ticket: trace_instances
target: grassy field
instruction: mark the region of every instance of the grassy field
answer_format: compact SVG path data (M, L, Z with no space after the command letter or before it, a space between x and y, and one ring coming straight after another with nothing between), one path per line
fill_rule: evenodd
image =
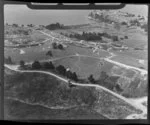
M117 75L124 76L130 78L131 78L135 75L135 71L128 69L122 68L124 67L114 66L111 71L112 71L112 75Z
M19 40L19 39L23 40L27 40L31 42L33 41L37 42L41 42L47 38L48 38L48 36L43 34L38 31L31 29L33 28L19 27L5 27L5 32L7 32L9 34L10 38L7 37L8 35L4 38L10 40L11 40L11 38L15 40ZM28 32L28 34L22 34L22 32ZM16 35L15 38L11 37L11 35ZM22 44L21 42L20 44Z
M79 78L86 78L90 75L93 74L94 78L98 79L100 75L101 71L105 71L108 72L108 75L110 71L113 66L113 64L106 62L104 62L104 65L100 66L100 60L95 58L89 57L75 56L77 57L72 57L64 59L56 60L58 61L53 61L54 65L59 66L57 65L62 65L74 72L76 72Z
M6 57L10 56L13 62L14 61L15 63L19 63L21 61L19 60L24 60L26 62L35 61L33 60L37 60L50 59L48 58L50 57L46 56L46 52L50 49L47 49L47 51L43 50L43 47L37 46L36 47L28 48L16 49L16 50L9 48L10 49L5 49L4 56L5 54L5 58ZM20 54L20 50L22 50L26 53L23 54Z
M136 59L129 56L125 55L124 56L120 54L118 54L118 55L110 59L121 63L128 65L140 68L140 67L144 67L145 69L148 67L138 62Z
M119 53L120 55L125 56L127 55L128 56L132 57L136 59L140 59L147 60L148 58L148 52L147 51L139 50L126 50L128 51L123 51Z
M135 73L135 71L131 70L127 70L126 68L124 76L129 77L127 78L131 78L134 77Z
M67 109L51 109L41 106L34 106L27 104L16 101L15 100L5 99L5 116L4 116L6 120L58 120L56 119L63 120L69 120L74 119L78 120L87 119L108 119L102 115L101 114L94 111L91 111L89 110L85 107L80 107L80 106L75 108Z
M49 58L51 57L47 56L46 55L47 51L51 50L53 55L54 56L50 58L63 57L71 55L74 55L78 53L78 54L91 56L98 57L104 57L109 55L108 52L101 51L100 54L101 55L98 55L94 53L93 53L92 49L88 48L84 48L77 46L73 45L75 44L70 44L66 45L69 46L63 50L55 49L52 48L51 43L53 41L49 40L46 43L40 46L35 46L26 48L16 49L16 50L12 48L5 48L4 54L6 58L7 57L9 56L13 59L12 60L18 63L21 59L22 60L29 62L36 60L50 59ZM25 53L24 54L20 54L20 50L23 50Z
M43 39L50 38L48 36L38 31L34 30L30 35L31 39L36 42L37 42L38 39Z
M147 43L148 39L147 35L144 35L140 33L138 33L135 31L132 32L132 33L128 31L126 34L128 37L129 38L124 40L124 44L130 47L135 48L135 47L144 48L144 46L148 46L148 41Z

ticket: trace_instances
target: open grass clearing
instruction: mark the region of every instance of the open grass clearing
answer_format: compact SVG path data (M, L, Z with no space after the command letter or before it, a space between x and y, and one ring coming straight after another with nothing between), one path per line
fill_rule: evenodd
M50 40L48 41L42 45L38 46L34 46L26 48L16 49L10 48L6 48L4 53L5 57L11 56L12 60L18 63L21 60L25 60L23 61L30 62L36 60L43 60L53 58L64 57L72 55L76 55L77 53L83 55L91 56L96 57L104 57L109 55L109 53L104 51L102 51L101 50L100 55L98 55L94 53L93 53L92 49L88 48L84 48L70 44L67 45L67 48L63 49L65 50L54 49L52 48L51 43L52 41ZM53 57L46 56L47 51L48 51L51 50L53 55ZM20 54L21 49L25 52L24 54Z
M113 66L113 64L109 63L104 61L104 65L101 66L100 64L100 60L95 58L91 57L75 56L77 57L72 57L64 59L56 60L58 61L53 61L53 64L57 66L60 65L66 66L65 67L70 69L71 71L76 72L79 78L85 78L89 77L89 75L93 74L93 75L97 80L100 76L101 71L104 71L108 73L108 75L110 71Z
M116 55L116 56L111 58L111 60L112 60L128 65L133 66L138 68L142 67L147 68L136 60L136 59L129 56L125 56L124 54L124 56L120 55Z

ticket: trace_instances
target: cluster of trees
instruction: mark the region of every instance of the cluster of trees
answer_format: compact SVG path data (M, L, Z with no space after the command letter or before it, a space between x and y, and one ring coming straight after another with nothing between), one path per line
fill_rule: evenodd
M17 34L29 35L29 31L21 29L16 29L18 30L14 30L13 33L14 34L19 35Z
M125 21L121 22L122 25L128 25L127 22L123 22Z
M12 24L13 27L18 27L18 24Z
M106 72L102 71L100 76L98 80L97 80L92 76L94 75L90 75L88 78L89 82L94 84L98 84L103 86L111 90L114 90L115 89L120 92L121 91L122 91L121 87L117 84L116 84L119 77L117 76L109 76Z
M128 39L128 36L124 36L124 39Z
M53 55L51 50L50 50L45 54L48 56L52 57Z
M100 15L96 13L92 13L92 12L88 15L91 17L99 21L111 24L113 22L115 21L109 19L108 16L104 16L103 14Z
M130 25L133 26L140 26L141 25L139 21L136 19L132 20L130 20Z
M71 71L66 69L63 65L60 65L55 67L53 63L51 62L47 62L41 63L38 61L34 61L31 66L31 69L36 70L42 70L42 69L46 70L50 70L64 76L77 82L78 81L78 77L76 73L77 72L71 72ZM22 59L20 62L20 68L25 69L26 69L25 63Z
M24 30L18 29L19 34L29 35L29 32L26 30Z
M52 30L61 29L65 29L66 28L63 24L57 23L53 24L50 24L45 26L46 29Z
M96 32L90 33L92 32L87 33L83 32L82 34L74 33L76 34L63 34L66 36L72 38L76 38L80 40L93 41L102 40L102 37L104 37L112 39L114 41L118 41L118 39L119 41L118 36L112 36L106 33L94 33Z
M30 27L34 27L34 25L33 24L29 24L26 26Z
M135 15L136 14L126 13L127 15L125 16L130 17L134 17Z
M64 49L62 44L58 44L55 42L52 43L53 49L58 49L63 50Z
M76 38L80 40L84 40L89 41L94 40L94 41L98 40L102 40L101 35L100 33L94 33L96 32L92 33L91 32L87 33L83 32L82 34L74 33L76 34L70 34L69 37L72 38Z

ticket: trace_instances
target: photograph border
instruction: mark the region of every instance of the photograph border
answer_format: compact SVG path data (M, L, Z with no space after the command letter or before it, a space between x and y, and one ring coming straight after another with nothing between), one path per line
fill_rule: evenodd
M1 91L0 98L0 118L1 120L5 120L4 117L4 5L11 4L26 4L29 8L32 5L26 2L22 2L6 1L0 1L0 29L1 27L0 34L0 82L1 88L0 93ZM149 102L150 97L149 88L150 87L149 82L149 76L148 77L148 109L148 119L146 120L141 119L137 120L138 119L132 120L99 120L95 119L97 120L20 120L22 121L18 120L16 121L21 122L29 122L50 123L67 123L84 124L113 124L130 124L134 123L141 124L145 124L149 123L149 113L150 109ZM143 5L148 5L148 52L149 54L150 43L149 45L150 33L149 31L150 27L150 4L145 4ZM44 6L46 7L45 9L70 9L68 8L63 8L61 4L59 5L54 5L54 7L50 8L50 6L48 5ZM92 8L96 5L91 5L93 6L88 6L88 8L89 9L102 9L100 5L98 8ZM150 56L148 53L148 64L150 64ZM87 8L82 8L75 6L78 7L74 9L87 9ZM113 9L109 7L107 8L106 6L106 8L104 7L104 9ZM40 7L37 8L37 4L35 8L33 6L33 9L37 9ZM67 5L68 7L73 6L71 5ZM148 68L148 73L150 69L149 70L149 65ZM129 4L131 3L127 3L125 4ZM82 5L85 6L87 7L86 5ZM53 6L52 4L51 6ZM43 9L45 8L41 8ZM59 8L60 7L62 8ZM148 74L149 75L149 72Z

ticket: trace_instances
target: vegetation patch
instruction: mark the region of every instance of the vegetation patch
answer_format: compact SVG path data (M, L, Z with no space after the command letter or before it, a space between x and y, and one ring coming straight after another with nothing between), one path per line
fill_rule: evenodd
M96 105L95 107L95 111L99 112L103 114L109 118L112 119L122 119L127 118L125 117L133 113L141 113L141 111L137 110L133 107L128 104L122 100L109 94L109 93L102 91L97 91L97 92L99 98L95 105Z

